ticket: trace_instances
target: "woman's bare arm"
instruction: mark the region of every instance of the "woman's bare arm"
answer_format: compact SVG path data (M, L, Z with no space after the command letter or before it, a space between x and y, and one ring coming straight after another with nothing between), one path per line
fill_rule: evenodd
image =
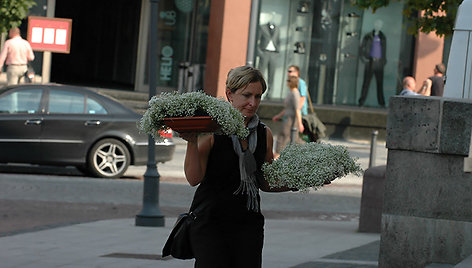
M185 174L187 180L191 186L195 186L199 184L203 179L205 175L208 158L210 150L213 145L213 135L208 135L199 137L194 133L189 133L187 134L182 134L181 137L187 141L187 148L185 157L184 168Z

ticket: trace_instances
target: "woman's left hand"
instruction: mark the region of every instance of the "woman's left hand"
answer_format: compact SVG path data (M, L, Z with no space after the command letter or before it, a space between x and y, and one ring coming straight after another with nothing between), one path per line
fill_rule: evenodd
M304 132L304 128L303 124L299 124L299 128L298 129L300 133L303 133Z

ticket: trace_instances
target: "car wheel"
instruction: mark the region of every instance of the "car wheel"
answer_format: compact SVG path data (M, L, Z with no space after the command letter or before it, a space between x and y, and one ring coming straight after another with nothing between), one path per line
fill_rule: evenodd
M97 142L92 148L89 153L87 161L88 167L90 172L94 175L105 178L113 178L122 176L126 171L130 163L130 154L126 146L121 142L115 139L104 139Z

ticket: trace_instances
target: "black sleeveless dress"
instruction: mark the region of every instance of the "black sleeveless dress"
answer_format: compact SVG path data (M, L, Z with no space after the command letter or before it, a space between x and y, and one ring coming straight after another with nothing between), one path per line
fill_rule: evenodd
M234 194L240 184L240 176L238 155L234 152L231 138L223 135L214 135L214 144L210 152L205 177L197 189L192 203L191 210L201 204L203 200L210 199L199 212L191 230L191 242L196 258L195 267L250 267L261 267L262 257L264 217L260 212L249 211L247 207L247 194ZM257 127L257 145L254 154L257 165L257 176L260 180L262 175L261 167L264 162L267 148L267 141L265 125L260 122ZM261 200L258 193L257 198Z

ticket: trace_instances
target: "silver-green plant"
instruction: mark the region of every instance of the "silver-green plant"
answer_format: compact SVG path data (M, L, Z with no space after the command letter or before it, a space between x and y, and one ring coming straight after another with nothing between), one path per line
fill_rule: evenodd
M222 98L216 98L208 95L202 92L192 92L180 94L176 92L167 92L151 98L149 102L149 107L146 111L141 119L138 123L138 128L143 132L151 135L157 140L161 139L159 132L168 128L163 121L164 118L175 117L190 117L206 115L210 116L222 127L217 132L227 135L236 135L242 139L246 138L249 132L244 123L244 118L242 114L228 102Z
M333 145L326 143L317 143L311 142L303 144L290 144L282 150L280 156L271 163L264 163L262 169L265 177L271 187L284 187L295 188L301 191L306 191L312 188L316 190L327 182L330 182L337 178L343 177L351 173L360 176L363 170L357 162L357 158L351 157L346 147L341 145Z

